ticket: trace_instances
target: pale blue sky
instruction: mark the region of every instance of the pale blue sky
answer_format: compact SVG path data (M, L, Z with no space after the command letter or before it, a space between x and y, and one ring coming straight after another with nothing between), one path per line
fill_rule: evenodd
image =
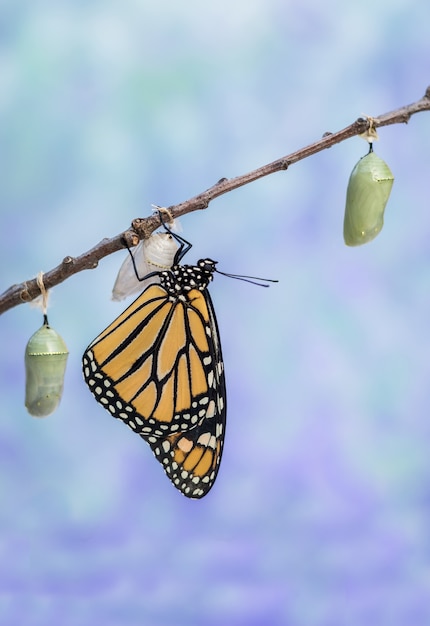
M194 244L187 261L207 256L217 259L221 270L279 278L279 284L265 290L217 276L211 290L218 317L226 365L229 405L225 453L216 485L205 500L190 503L172 488L145 443L96 404L82 381L80 361L84 348L125 306L110 300L110 292L123 255L117 254L53 289L49 318L70 349L64 396L59 411L42 421L30 417L24 407L24 349L29 336L41 325L41 314L25 304L1 317L3 406L0 434L0 481L3 504L0 513L0 607L1 623L103 626L208 624L314 626L426 626L430 621L429 493L430 393L429 114L422 113L406 124L382 129L375 150L389 165L395 177L382 234L369 245L351 250L343 244L342 225L347 181L352 168L368 147L357 137L266 179L222 197L204 211L182 217L182 234ZM366 115L376 116L422 97L428 84L430 4L418 1L297 3L271 0L206 3L161 1L55 2L4 2L0 8L0 194L2 243L0 249L3 288L31 277L125 229L134 217L149 215L151 204L170 205L187 199L225 176L233 177L295 150Z

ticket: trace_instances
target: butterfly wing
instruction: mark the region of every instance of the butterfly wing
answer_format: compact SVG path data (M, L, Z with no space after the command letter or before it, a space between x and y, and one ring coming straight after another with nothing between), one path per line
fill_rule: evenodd
M205 292L205 302L208 313L208 321L207 332L210 331L210 340L211 356L213 365L211 381L213 391L211 400L205 415L194 428L182 433L175 434L159 439L154 443L149 443L156 457L163 466L167 475L174 485L185 495L191 498L200 498L206 495L214 484L220 464L224 441L226 420L226 393L224 369L217 323L212 303L209 294Z
M225 421L225 385L221 350L217 325L210 296L206 290L191 289L181 298L173 299L162 285L151 285L111 324L90 344L83 356L84 378L95 397L114 417L122 420L150 444L156 456L170 472L171 481L188 497L200 497L208 491L214 482L222 449ZM193 469L187 484L175 482L177 478L174 462L185 472ZM197 450L202 450L202 459L192 466L192 460L197 458ZM189 459L184 468L185 457Z

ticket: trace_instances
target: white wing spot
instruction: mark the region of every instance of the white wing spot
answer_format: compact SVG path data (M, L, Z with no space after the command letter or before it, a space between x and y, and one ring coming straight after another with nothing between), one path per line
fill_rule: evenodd
M215 404L214 400L211 400L206 412L206 416L207 418L211 418L214 417L215 413Z
M185 437L181 437L177 443L178 448L182 451L186 453L190 451L191 450L193 446L193 442Z
M216 440L214 436L209 433L204 433L198 438L197 443L204 447L210 447L214 449L215 449L216 444Z

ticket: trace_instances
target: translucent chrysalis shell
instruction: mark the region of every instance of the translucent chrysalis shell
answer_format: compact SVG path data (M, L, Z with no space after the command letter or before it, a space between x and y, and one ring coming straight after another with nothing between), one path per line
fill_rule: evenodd
M25 352L26 385L25 398L25 405L29 413L36 417L43 417L52 413L57 407L61 399L68 352L66 345L60 335L48 325L47 318L42 327L33 334L27 344Z
M142 277L152 272L170 269L173 264L175 255L178 249L178 246L171 234L162 232L164 233L154 233L148 238L142 241L131 251L140 277ZM112 300L121 300L134 293L142 291L150 284L158 281L158 277L154 276L140 282L136 275L130 255L127 255L119 271L113 288L112 295Z
M394 180L394 176L386 163L371 150L357 163L352 172L348 183L344 222L344 239L347 246L356 246L366 243L374 239L382 229L384 221L384 213Z

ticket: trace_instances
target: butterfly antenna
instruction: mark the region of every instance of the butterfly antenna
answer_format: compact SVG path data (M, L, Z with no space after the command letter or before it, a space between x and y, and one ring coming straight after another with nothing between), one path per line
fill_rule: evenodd
M266 287L266 288L270 286L270 285L264 283L275 283L280 282L276 279L268 279L259 277L243 275L239 275L228 273L223 272L219 270L214 270L218 273L227 277L239 280L253 284L257 286Z

